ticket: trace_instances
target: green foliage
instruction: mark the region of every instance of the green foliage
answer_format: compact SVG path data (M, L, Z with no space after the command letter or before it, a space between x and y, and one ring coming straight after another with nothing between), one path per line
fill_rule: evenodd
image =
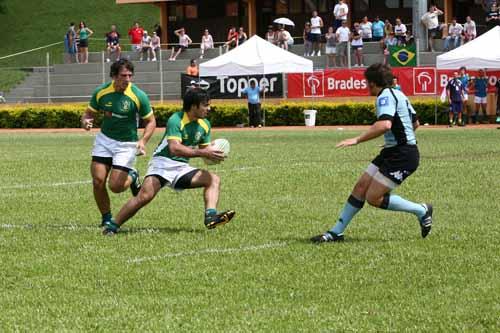
M0 68L0 91L7 92L14 86L20 82L25 78L26 74L26 72L21 70L11 69L4 69Z
M341 104L321 102L312 104L304 102L291 102L279 104L270 104L265 106L265 117L267 126L297 126L304 125L304 109L313 109L318 110L316 122L316 126L329 125L366 125L375 122L374 106L370 103L355 103ZM0 108L0 128L69 128L80 127L80 117L87 104L47 105L40 104L35 105L7 106ZM230 127L247 123L247 104L235 103L226 103L213 106L209 116L211 123L216 127ZM434 102L415 102L414 106L422 124L425 123L434 124ZM155 106L155 113L159 126L164 126L171 114L181 110L180 104L160 104ZM438 123L446 124L446 104L438 104ZM102 116L98 114L94 125L99 126Z

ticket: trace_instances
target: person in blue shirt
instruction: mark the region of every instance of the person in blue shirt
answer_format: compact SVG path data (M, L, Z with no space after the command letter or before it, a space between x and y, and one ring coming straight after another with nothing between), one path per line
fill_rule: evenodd
M242 93L247 96L249 113L249 123L252 128L256 127L260 128L262 127L261 120L261 111L260 94L262 90L257 84L255 79L250 79L250 86L246 88Z
M384 29L385 25L383 21L380 20L379 16L376 16L376 17L373 23L372 24L372 40L375 41L379 41L383 40L384 36Z
M462 116L462 126L465 126L466 122L467 124L469 119L468 100L468 90L469 86L470 78L469 74L467 74L467 70L465 66L461 66L459 70L459 79L461 82L464 90L464 94Z
M380 153L371 163L356 183L334 227L322 234L310 238L315 243L344 241L344 231L352 219L363 207L366 201L371 205L380 209L405 212L414 214L418 219L421 231L421 235L424 239L431 230L433 209L432 205L427 203L421 204L412 202L392 193L404 180L417 170L419 163L419 154L415 134L415 130L419 125L416 114L407 97L402 92L392 88L393 80L393 75L389 66L381 64L373 64L365 70L365 75L371 95L376 96L376 112L377 120L367 131L356 137L344 140L337 144L338 148L353 146L376 138L382 135L384 136L384 147Z
M449 127L453 127L456 123L455 122L455 115L458 119L458 125L463 127L462 116L465 90L461 80L460 80L458 72L454 72L454 76L448 83L446 87L447 94L448 100L450 104L449 119Z
M474 87L475 93L474 104L475 102L475 112L473 118L474 122L477 123L479 122L479 113L482 108L483 117L483 121L486 122L488 118L486 113L487 107L487 98L488 78L484 69L479 69L479 76L472 79L471 83Z

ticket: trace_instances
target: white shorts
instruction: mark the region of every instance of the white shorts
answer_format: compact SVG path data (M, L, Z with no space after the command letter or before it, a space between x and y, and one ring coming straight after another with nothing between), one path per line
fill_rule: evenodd
M325 49L325 54L336 54L336 47L328 47L328 45Z
M464 93L464 101L468 101L468 94L466 93Z
M112 139L108 137L101 132L99 132L96 136L92 152L92 156L94 157L112 158L112 165L122 167L129 169L134 169L136 159L137 149L137 142L123 142Z
M477 104L487 104L487 97L481 97L475 96L474 99L474 103Z
M192 167L187 163L177 161L161 156L154 156L149 163L147 172L145 177L156 175L160 176L167 181L166 185L173 189L182 190L175 188L175 186L178 180L188 173L194 170L199 170L196 168Z

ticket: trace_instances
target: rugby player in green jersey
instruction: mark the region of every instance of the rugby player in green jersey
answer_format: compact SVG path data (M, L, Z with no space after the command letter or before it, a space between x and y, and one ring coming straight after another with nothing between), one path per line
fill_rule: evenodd
M81 119L82 127L86 130L90 130L93 126L94 114L103 111L104 115L101 130L96 136L92 154L91 171L94 197L102 216L101 227L112 220L110 201L106 186L106 180L110 190L115 193L120 193L130 187L133 195L137 195L140 189L140 185L138 172L134 168L137 155L144 155L146 144L154 132L156 125L155 117L147 95L131 82L134 70L134 66L130 61L123 59L112 64L110 70L112 81L102 85L96 89L86 110ZM142 118L145 125L144 133L141 139L138 138L138 117Z
M183 103L183 111L174 113L168 120L165 133L149 164L147 173L139 193L128 201L121 209L114 220L106 222L103 232L106 235L113 235L117 233L122 225L152 200L163 187L167 186L178 191L194 188L204 187L205 215L204 223L207 228L211 229L229 222L236 213L231 210L220 212L216 211L220 189L220 178L215 174L206 170L191 167L188 163L190 158L203 157L215 161L222 161L224 157L223 152L216 149L211 144L211 124L206 118L210 108L210 100L207 92L199 88L192 88L186 92Z

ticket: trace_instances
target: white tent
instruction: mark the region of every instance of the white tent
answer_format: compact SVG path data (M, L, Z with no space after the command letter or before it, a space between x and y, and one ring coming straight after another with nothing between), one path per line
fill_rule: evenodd
M457 69L462 66L472 69L487 68L491 69L496 68L496 69L500 68L500 27L497 26L475 39L457 48L437 57L437 63L436 67L439 69Z
M296 73L313 72L313 62L309 60L282 49L266 41L258 36L253 36L244 43L227 53L209 61L200 64L199 68L201 77L208 76L218 76L222 75L227 76L250 75L260 75L280 73Z

